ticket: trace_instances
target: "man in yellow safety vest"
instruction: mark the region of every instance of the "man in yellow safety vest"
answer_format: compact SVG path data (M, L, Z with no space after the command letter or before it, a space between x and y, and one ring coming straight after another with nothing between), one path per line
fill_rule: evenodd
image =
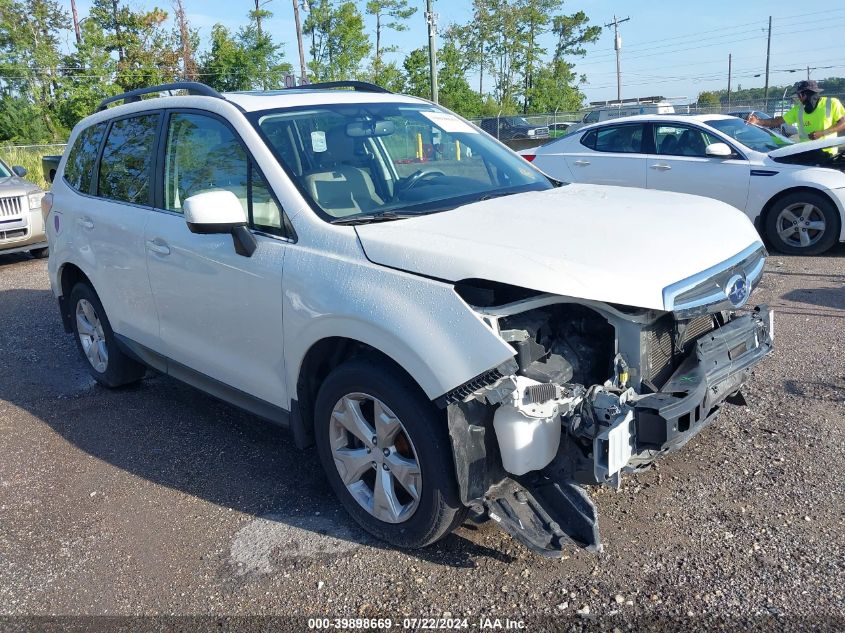
M836 98L819 96L823 91L814 80L805 80L795 84L793 96L797 96L799 102L781 116L768 119L759 119L752 114L748 119L748 123L770 128L777 128L785 123L797 126L799 141L815 140L834 137L838 133L845 130L845 106ZM832 154L836 148L832 148Z

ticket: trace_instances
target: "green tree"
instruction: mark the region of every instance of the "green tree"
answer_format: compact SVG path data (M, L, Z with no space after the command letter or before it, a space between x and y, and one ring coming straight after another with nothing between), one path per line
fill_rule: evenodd
M396 45L388 46L382 46L382 34L384 30L391 30L399 32L406 31L408 27L405 21L417 12L417 7L408 7L408 0L369 0L366 4L366 13L375 17L376 22L374 55L370 74L373 82L385 86L389 82L396 84L392 69L385 74L385 66L383 54L397 51Z
M273 40L272 35L263 28L263 21L272 17L272 13L268 10L261 8L268 3L259 4L259 0L255 0L256 8L249 13L249 24L238 32L238 37L245 53L246 73L252 80L253 87L265 89L283 86L283 76L291 70L290 64L284 61L283 46Z
M712 91L703 91L699 93L697 98L697 102L699 106L708 107L716 107L720 106L720 98L718 92Z
M227 28L220 24L215 24L212 28L210 45L208 50L201 58L200 72L205 83L220 91L234 91L251 89L254 79L250 74L249 52L240 40L233 36Z
M26 113L27 117L38 119L40 123L27 125L29 133L58 138L64 134L56 119L54 106L58 86L61 55L59 48L59 34L66 24L68 16L55 0L4 0L0 5L0 87L4 95L13 98L18 108ZM7 117L7 126L20 119L16 112ZM21 135L10 128L5 134L15 136ZM32 140L48 140L41 138Z
M81 33L81 41L74 52L64 57L62 77L59 82L60 89L57 99L57 110L62 124L70 129L81 119L93 112L101 100L119 93L121 89L114 81L117 71L117 60L113 58L107 46L107 38L103 30L95 20L88 19L83 21L80 27Z
M406 57L403 63L403 67L406 75L405 90L408 94L426 99L430 98L431 92L431 88L428 51L427 48L419 48L412 51Z
M311 44L310 48L311 60L308 65L313 79L330 81L356 78L360 73L361 63L371 50L369 38L365 30L362 16L353 2L344 2L338 5L332 0L318 0L311 5L310 11L303 25L303 32L311 37Z
M520 14L519 19L524 25L526 36L525 46L521 51L522 56L520 63L523 76L523 112L527 112L529 107L529 98L533 88L535 71L539 62L547 53L546 49L538 44L541 37L548 32L553 19L552 14L562 6L562 0L520 0L517 9Z

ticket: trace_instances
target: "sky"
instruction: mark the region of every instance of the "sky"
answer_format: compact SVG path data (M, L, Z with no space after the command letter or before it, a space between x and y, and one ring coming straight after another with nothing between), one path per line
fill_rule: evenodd
M631 19L619 25L621 41L622 98L653 96L688 97L692 102L702 90L724 89L727 85L729 53L732 57L732 87L763 87L768 19L772 15L770 85L784 85L806 78L808 65L813 79L845 75L845 57L842 53L842 35L845 28L845 4L822 11L821 6L787 0L747 1L711 0L707 3L648 0L566 0L563 9L564 14L584 10L592 23L602 26L613 21L613 16ZM617 98L616 68L612 28L604 29L599 41L588 47L586 57L574 60L576 72L585 74L588 82L581 87L589 102ZM247 21L247 13L254 4L251 0L183 0L191 25L199 30L203 43L207 42L212 25L219 22L235 31ZM264 7L275 14L266 26L283 45L287 60L298 67L292 0L272 0ZM400 62L408 52L427 44L427 29L424 16L425 0L409 0L409 4L420 9L409 19L407 32L386 32L385 43L399 47L393 58ZM433 0L440 30L452 23L467 23L471 16L470 0ZM158 6L172 13L169 0L129 0L132 7L149 9ZM80 20L88 14L89 0L77 0ZM374 22L366 15L368 31L374 40ZM548 35L543 43L551 53L555 41ZM478 86L477 74L468 77L473 88ZM71 0L59 0L69 11ZM362 12L367 0L356 1ZM493 87L486 81L485 91ZM72 46L70 31L67 46Z

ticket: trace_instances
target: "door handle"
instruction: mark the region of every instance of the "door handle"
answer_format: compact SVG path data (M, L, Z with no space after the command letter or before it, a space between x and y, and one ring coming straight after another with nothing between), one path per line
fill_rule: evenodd
M163 256L169 255L171 252L171 250L167 244L157 238L156 240L149 240L146 242L148 250Z
M92 220L88 218L78 218L77 222L79 226L87 230L91 230L94 228L94 224Z
M591 164L590 161L586 160L578 160L574 161L574 164L580 166L587 166Z
M666 171L671 170L671 166L664 164L655 164L650 167L654 169L661 171Z

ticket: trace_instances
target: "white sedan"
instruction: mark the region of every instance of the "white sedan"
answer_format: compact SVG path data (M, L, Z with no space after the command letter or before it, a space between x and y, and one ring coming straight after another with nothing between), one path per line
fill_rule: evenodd
M593 125L537 148L521 151L523 156L552 177L561 181L635 187L695 194L722 200L745 212L774 249L791 254L819 254L845 238L845 154L831 154L823 149L845 144L845 137L795 144L776 133L747 123L733 116L711 114L690 116L674 115L648 115L627 117Z

